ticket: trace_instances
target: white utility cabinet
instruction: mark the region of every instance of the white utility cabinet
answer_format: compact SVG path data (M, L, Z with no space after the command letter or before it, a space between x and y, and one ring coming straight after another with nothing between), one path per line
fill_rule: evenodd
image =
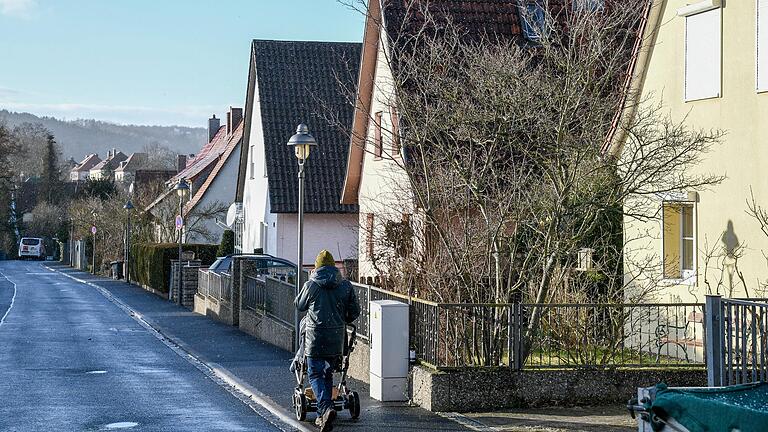
M409 306L401 302L389 300L381 300L369 302L370 324L370 394L372 398L382 401L403 401L408 400L409 331Z

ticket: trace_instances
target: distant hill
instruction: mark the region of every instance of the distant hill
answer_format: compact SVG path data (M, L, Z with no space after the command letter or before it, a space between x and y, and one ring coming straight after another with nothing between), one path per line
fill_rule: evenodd
M207 139L207 131L203 128L196 128L172 126L156 126L122 125L92 119L65 121L50 117L39 117L33 114L12 112L7 110L0 110L0 123L4 122L7 126L12 127L26 122L33 123L40 123L54 134L56 140L62 147L62 151L65 159L73 158L79 162L86 154L97 153L103 157L109 149L115 148L127 154L141 150L145 145L155 142L168 147L174 151L181 154L197 153Z

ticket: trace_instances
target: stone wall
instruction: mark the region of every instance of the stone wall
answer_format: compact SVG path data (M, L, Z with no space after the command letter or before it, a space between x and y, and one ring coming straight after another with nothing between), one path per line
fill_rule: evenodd
M184 261L182 267L182 302L183 306L190 308L194 308L194 297L197 291L198 283L198 271L201 265L200 260ZM178 260L172 260L171 279L170 285L171 293L171 299L174 303L178 301Z
M513 408L552 406L615 405L624 403L637 392L637 388L651 386L663 381L672 386L706 386L706 370L702 368L696 369L627 369L607 370L589 369L567 370L534 370L514 371L504 368L451 371L436 371L420 366L414 366L411 375L413 402L424 408L433 411L471 412Z
M292 326L288 326L259 312L248 309L240 309L240 316L239 329L263 341L276 346L287 351L292 351L294 338Z
M370 347L367 341L358 338L353 352L350 358L350 365L348 371L349 376L355 379L370 384Z

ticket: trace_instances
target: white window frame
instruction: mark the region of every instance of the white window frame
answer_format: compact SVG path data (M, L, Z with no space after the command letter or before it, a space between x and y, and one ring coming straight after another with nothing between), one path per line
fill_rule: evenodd
M687 102L717 98L722 96L722 12L720 0L705 0L682 8L678 9L677 14L686 20L684 28L683 48L684 60L684 100ZM702 91L692 91L693 87L689 87L689 83L695 79L697 75L689 75L689 71L701 69L695 65L692 68L689 64L689 31L693 17L702 18L702 14L716 14L716 43L714 51L714 59L711 55L706 56L708 63L714 63L714 68L713 73L716 73L716 77L712 77L716 87L711 89L706 88ZM703 46L711 46L714 44L710 43ZM712 32L707 32L708 35Z
M661 269L662 281L671 285L697 285L697 276L698 264L697 257L698 243L697 202L692 200L676 199L681 197L672 194L662 201L661 212L660 234L661 242L660 246L661 252ZM680 216L680 230L677 236L680 254L679 267L680 277L673 278L665 276L664 260L665 262L665 252L664 248L665 240L665 215L664 209L666 205L675 205L681 207ZM692 214L692 236L693 243L692 250L693 252L692 269L684 270L683 265L684 242L686 239L683 235L684 229L683 214L682 207L687 206L691 208Z
M755 84L757 93L768 92L768 0L756 0L755 21L756 25L755 42ZM761 52L761 34L764 39L763 48ZM764 15L761 15L761 9L765 12ZM764 21L761 23L761 16ZM764 66L761 71L761 64Z

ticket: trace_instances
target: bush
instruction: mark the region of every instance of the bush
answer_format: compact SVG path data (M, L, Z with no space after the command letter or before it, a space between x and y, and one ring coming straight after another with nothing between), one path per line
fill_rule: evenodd
M216 255L220 257L230 255L234 253L234 232L231 230L225 230L223 233L221 243L217 250Z
M132 280L166 294L169 290L171 267L171 261L178 258L178 243L141 243L132 245L130 261L130 271ZM195 253L195 258L201 261L203 265L210 265L216 258L217 245L197 244L182 244L182 251L191 251Z

